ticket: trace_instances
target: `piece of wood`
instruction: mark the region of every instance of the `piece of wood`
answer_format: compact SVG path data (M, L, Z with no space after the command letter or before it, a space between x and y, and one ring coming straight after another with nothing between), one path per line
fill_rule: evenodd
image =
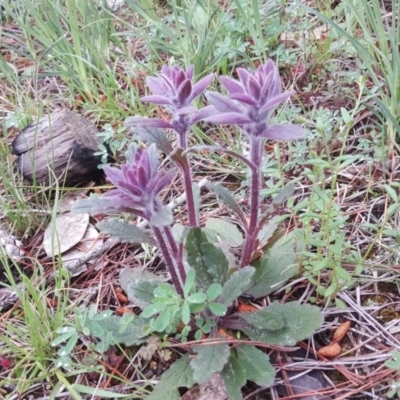
M28 181L33 182L35 177L37 183L49 184L56 177L60 183L68 186L82 184L98 176L100 170L97 168L102 157L93 155L98 150L100 141L96 127L89 121L72 111L63 110L54 112L41 118L36 122L31 124L21 131L12 144L12 153L18 156L17 161L18 169Z

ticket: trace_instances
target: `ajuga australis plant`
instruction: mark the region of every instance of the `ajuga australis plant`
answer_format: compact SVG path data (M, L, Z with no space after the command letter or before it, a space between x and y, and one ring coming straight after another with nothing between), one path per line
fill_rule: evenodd
M297 272L297 254L302 244L296 242L291 234L268 245L278 223L272 217L277 206L281 205L293 191L291 184L280 190L266 211L260 212L260 190L264 145L266 140L295 140L304 138L305 132L301 127L289 124L269 124L268 119L279 104L294 93L281 91L281 82L278 70L271 60L252 72L238 67L238 80L223 76L219 79L227 91L226 95L216 92L204 92L214 78L212 73L195 84L193 66L186 71L178 67L163 67L158 77L149 77L146 82L154 94L141 98L144 101L164 106L171 115L170 121L138 117L127 118L126 124L138 138L148 143L146 150L131 143L126 155L126 163L119 168L106 167L105 172L114 189L100 196L78 201L74 211L95 214L109 214L132 213L148 221L149 230L142 230L123 219L111 218L98 223L99 229L122 241L147 243L158 246L172 283L163 282L156 274L132 268L121 272L121 285L126 291L131 301L142 309L142 314L129 318L106 315L96 320L97 336L108 344L123 343L130 345L144 343L150 335L172 336L183 341L193 340L190 352L173 363L148 398L179 399L178 388L205 382L215 373L221 375L230 399L242 399L241 388L248 379L266 388L274 383L275 372L266 353L252 343L262 342L266 347L276 345L289 346L312 335L322 325L322 317L317 307L293 302L282 304L275 302L250 312L242 312L237 309L237 299L242 296L254 299L266 296L280 287ZM250 170L249 211L243 210L229 191L219 183L212 183L207 186L228 207L238 216L236 224L215 218L208 219L204 227L199 227L200 194L191 174L190 153L205 149L224 152L242 161ZM250 142L250 153L248 157L228 149L208 146L189 146L188 137L192 126L200 121L236 126L244 132ZM188 226L175 223L172 209L160 200L159 195L178 171L181 175L186 196ZM158 161L160 150L178 167L167 169ZM204 93L210 105L201 109L196 108L192 101ZM172 145L165 134L166 129L175 131L178 145ZM237 340L231 340L221 333L222 328L236 335Z

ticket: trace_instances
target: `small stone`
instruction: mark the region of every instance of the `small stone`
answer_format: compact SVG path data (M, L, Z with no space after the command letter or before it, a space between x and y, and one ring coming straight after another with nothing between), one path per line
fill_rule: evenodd
M23 246L23 244L12 235L1 229L0 230L0 247L2 247L7 256L13 259L18 260L22 258L24 254L22 250Z

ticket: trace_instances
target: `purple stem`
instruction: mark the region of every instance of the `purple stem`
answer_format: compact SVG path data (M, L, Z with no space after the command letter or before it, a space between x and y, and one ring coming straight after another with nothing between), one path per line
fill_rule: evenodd
M180 280L183 284L186 280L186 272L183 263L183 256L173 236L171 228L168 226L162 228L172 251L175 262L176 260L178 272L180 279Z
M261 171L261 164L265 140L266 139L250 136L250 143L251 147L250 154L250 158L255 167L255 168L251 170L250 197L250 219L248 227L248 233L247 233L241 260L241 267L247 266L250 264L258 234L258 222L260 202L260 193Z
M179 294L183 295L183 284L179 278L178 272L178 268L175 263L175 261L171 255L171 251L168 247L164 237L163 233L160 228L152 226L153 231L165 261L166 265L171 276L172 281L175 288Z
M183 133L178 132L178 135L179 145L181 148L186 150L187 148L187 132L183 132Z
M178 164L182 172L184 183L186 195L186 200L189 223L189 226L194 227L198 227L199 225L196 212L192 183L192 178L190 166L187 155L183 155L175 160ZM187 150L187 136L191 125L190 120L184 117L185 116L180 116L179 123L174 124L174 128L178 135L179 144L182 150Z
M189 223L190 227L198 227L199 224L196 211L192 184L192 180L191 171L189 163L187 156L183 156L178 162L182 172L183 176L186 195L186 200Z

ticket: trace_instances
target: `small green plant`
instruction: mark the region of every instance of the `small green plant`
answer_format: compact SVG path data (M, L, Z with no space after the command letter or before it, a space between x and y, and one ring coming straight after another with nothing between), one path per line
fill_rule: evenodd
M35 275L27 277L15 261L11 262L0 247L0 262L4 272L13 290L10 290L15 300L20 299L21 309L12 319L5 321L0 331L0 341L2 345L2 353L11 363L3 373L0 385L3 391L6 386L14 387L15 393L24 393L28 387L35 383L46 380L51 383L57 372L51 360L54 354L54 349L51 344L55 337L58 329L63 325L70 310L68 290L69 279L68 274L61 270L55 277L54 286L51 291L46 290L43 284L37 282L45 282L45 277L41 274L42 265L34 263ZM49 297L55 300L50 308L48 301ZM18 284L15 280L16 274L22 280Z
M74 211L95 214L133 213L148 221L152 234L121 219L112 218L98 223L99 230L123 241L158 245L173 285L163 282L153 273L133 269L121 276L121 284L134 304L142 308L142 313L128 320L112 315L90 316L86 332L101 338L101 344L123 343L127 345L144 343L151 334L172 335L181 340L200 339L204 332L209 338L191 347L192 358L187 354L174 363L148 398L178 398L178 387L190 387L195 383L205 383L213 373L221 373L230 399L241 399L241 387L249 380L265 387L272 385L275 377L275 371L266 354L246 339L267 344L292 345L312 335L322 325L322 315L317 307L294 302L283 304L275 302L256 311L244 313L236 310L236 300L243 295L261 298L276 290L298 272L296 253L302 248L292 234L271 241L279 221L273 217L275 212L293 193L293 185L289 184L279 191L265 211L260 211L262 169L265 140L292 140L304 138L305 133L302 128L291 124L269 124L267 120L278 104L288 98L293 92L282 93L279 72L271 60L251 73L242 68L238 68L239 81L225 76L219 77L229 95L212 92L205 93L211 105L199 110L192 105L193 100L203 93L214 77L212 73L194 84L192 67L185 71L177 67L163 67L159 77L148 77L147 82L154 95L142 97L143 101L165 106L173 116L170 121L139 117L129 118L126 123L140 139L151 145L145 150L132 143L126 154L127 163L122 165L121 169L105 166L104 171L116 188L100 196L78 201ZM238 217L235 223L210 217L203 228L199 225L200 193L193 181L189 154L203 150L226 153L238 159L249 168L250 210L248 218L231 193L218 182L206 186ZM213 146L189 146L188 136L192 126L202 120L209 122L235 125L241 129L250 142L250 156L246 157L232 150ZM181 173L183 186L186 196L188 226L176 224L170 207L161 202L159 194L168 184L178 169ZM233 348L220 333L220 328L237 332L243 339ZM164 152L177 168L161 168L158 151ZM177 133L178 146L173 147L162 129L171 129ZM72 342L77 338L72 330L64 333L63 340ZM236 258L233 249L240 249Z
M392 352L392 358L385 363L386 367L393 369L398 371L399 377L400 378L400 357L400 353L397 349ZM400 397L400 379L398 381L393 383L392 383L390 391L386 394L388 398L392 398L395 396Z
M101 143L98 151L94 153L94 156L101 156L101 163L98 168L101 168L109 163L110 156L116 159L118 154L125 148L128 141L128 139L122 135L120 131L116 130L109 124L104 124L103 131L98 133Z
M229 6L227 11L223 11L217 1L213 0L208 2L190 0L170 1L170 14L160 18L159 13L155 13L153 7L133 1L127 1L128 5L147 22L148 29L139 28L136 24L128 26L126 35L130 37L132 33L141 38L147 43L151 56L151 60L158 60L163 62L161 55L167 53L170 59L182 59L186 65L193 64L196 70L205 73L217 69L225 72L240 60L252 61L245 51L247 47L246 40L248 33L245 24L232 10L233 6Z
M46 0L39 2L23 0L14 4L6 2L2 5L7 13L21 28L29 39L24 49L36 63L28 75L35 77L41 67L45 65L49 72L60 76L84 98L94 102L99 96L98 89L94 82L106 82L110 98L114 97L113 92L118 86L117 79L107 64L113 60L113 56L110 50L110 42L123 48L123 45L115 34L115 30L109 11L95 2L91 1L80 3L68 0L61 4ZM44 51L39 53L33 42L43 46Z
M57 368L69 369L73 363L70 357L71 353L78 341L80 333L86 336L93 336L103 338L103 341L99 342L96 347L96 350L101 351L106 351L110 344L103 335L105 332L98 322L108 318L114 313L109 310L96 314L96 309L94 305L88 310L82 310L78 308L74 309L75 319L75 326L65 326L58 328L56 332L59 335L52 341L52 346L56 347L62 344L57 353L59 357L55 363Z
M212 328L217 326L213 317L224 316L227 311L227 307L223 304L214 301L218 298L222 291L221 285L217 283L210 284L205 294L203 291L196 291L195 284L195 269L190 269L187 274L187 278L184 287L183 297L177 293L175 289L170 285L162 282L153 292L154 296L151 304L144 308L142 315L145 318L150 318L150 325L146 333L149 334L155 332L175 333L180 321L184 324L176 338L186 341L189 334L192 329L191 322L195 316L196 326L198 329L195 334L195 339L201 339L203 333L209 334ZM205 321L199 314L206 314ZM155 318L152 317L157 314L159 315Z
M400 39L399 35L400 21L397 17L400 12L400 3L395 0L389 1L384 5L390 8L391 12L382 14L382 3L378 0L359 0L351 1L347 0L342 3L346 21L344 27L311 8L303 6L307 11L316 15L319 19L328 24L343 38L347 39L349 43L357 53L361 63L368 73L366 74L373 84L369 86L365 85L363 90L367 97L368 101L367 105L380 121L382 136L382 146L388 146L390 153L395 149L399 150L399 146L396 140L400 132L399 103L399 76L400 54L399 49ZM384 151L385 157L388 152Z
M134 315L127 314L122 317L114 316L112 310L106 310L100 313L96 313L96 307L92 306L88 310L79 308L74 309L75 319L74 325L64 326L61 327L55 332L59 335L52 341L52 346L59 347L58 352L59 358L55 360L56 366L68 369L73 365L70 356L74 347L77 343L80 335L89 336L99 339L93 346L93 350L100 352L104 352L108 350L110 346L120 343L131 345L142 343L145 339L141 339L147 335L144 329L145 325L144 320L140 323L139 318ZM133 327L140 328L138 332L132 330Z

